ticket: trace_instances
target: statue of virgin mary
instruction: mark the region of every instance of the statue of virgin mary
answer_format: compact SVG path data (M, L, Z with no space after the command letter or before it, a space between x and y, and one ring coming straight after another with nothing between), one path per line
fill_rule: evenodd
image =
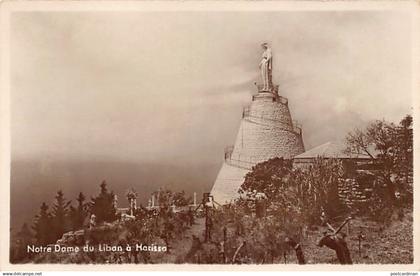
M261 45L264 50L263 55L262 53L262 58L259 65L261 72L263 82L263 86L262 91L270 91L271 86L271 82L272 58L271 48L268 45L268 43L264 43Z

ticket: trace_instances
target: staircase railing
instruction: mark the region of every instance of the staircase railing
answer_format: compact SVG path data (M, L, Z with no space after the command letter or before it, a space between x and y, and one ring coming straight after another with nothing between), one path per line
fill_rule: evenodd
M294 132L300 135L302 134L302 125L295 120L293 120L291 124L284 124L283 121L275 119L273 119L263 115L259 116L251 115L251 110L250 106L245 106L247 107L243 107L243 109L242 118L246 118L248 117L252 118L256 118L264 120L272 121L281 123L288 126L291 126Z

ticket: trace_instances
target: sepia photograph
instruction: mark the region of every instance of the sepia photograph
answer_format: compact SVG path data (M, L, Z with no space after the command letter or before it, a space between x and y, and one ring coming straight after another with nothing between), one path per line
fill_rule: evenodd
M316 2L307 8L296 1L286 8L272 3L244 3L245 9L219 3L224 8L188 3L149 5L139 2L131 9L122 2L120 8L97 8L88 1L72 6L64 1L51 10L48 2L30 9L24 0L15 10L11 0L2 28L7 34L7 73L2 80L6 83L8 108L9 142L7 175L2 175L9 200L2 214L8 217L0 240L8 243L8 256L2 255L2 262L23 267L36 264L94 265L219 265L230 268L239 265L281 265L286 268L293 265L334 265L334 269L356 265L419 265L415 253L415 183L413 131L416 123L418 77L416 70L418 63L418 2L412 1L375 8L365 8Z

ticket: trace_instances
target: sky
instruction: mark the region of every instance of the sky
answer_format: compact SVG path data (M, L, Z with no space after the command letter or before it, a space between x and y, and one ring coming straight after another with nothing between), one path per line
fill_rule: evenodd
M129 160L191 157L202 152L201 158L212 160L214 151L228 142L232 142L239 126L240 108L250 103L251 95L256 92L253 83L259 80L258 62L261 54L260 43L266 41L270 42L274 56L274 79L280 86L280 94L289 98L292 116L303 124L305 145L310 148L341 135L366 121L383 118L396 121L410 111L410 22L404 13L370 12L184 12L180 13L134 12L21 12L12 17L12 133L14 158L38 158L46 155L66 159L101 157Z
M273 79L280 87L279 94L288 98L292 117L303 125L303 137L306 150L331 140L341 139L352 129L365 126L370 120L381 119L396 122L411 111L411 18L402 11L345 11L195 12L58 12L17 12L13 14L11 24L11 108L12 162L32 161L38 163L37 174L29 174L13 187L37 177L41 173L48 174L58 183L70 183L72 176L56 175L50 167L58 162L101 162L108 161L135 164L160 164L175 165L187 172L192 165L202 170L211 167L211 174L205 179L207 187L216 177L217 171L223 160L223 148L234 142L240 122L243 107L250 104L252 94L257 93L253 82L261 82L258 66L262 51L260 44L268 41L273 51ZM22 166L15 174L24 173L26 166Z

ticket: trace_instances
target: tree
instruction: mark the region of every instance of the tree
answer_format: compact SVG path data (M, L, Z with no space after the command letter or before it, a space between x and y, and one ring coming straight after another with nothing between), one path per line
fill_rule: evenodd
M87 215L87 204L83 201L85 201L85 197L82 192L80 192L77 198L77 202L78 202L77 208L75 208L71 206L72 212L71 210L72 216L72 226L74 230L79 229L83 227L84 220L86 219Z
M116 220L117 216L115 207L113 203L114 199L114 193L109 191L108 190L106 181L104 180L100 186L101 190L99 195L96 197L91 199L91 211L96 217L96 221L99 223L104 221L109 222Z
M69 215L71 222L71 229L73 230L77 230L83 228L83 225L86 218L88 214L88 204L85 203L85 197L82 192L80 192L77 198L78 205L76 207L70 206Z
M413 119L411 115L406 115L400 122L396 129L396 137L399 143L394 143L395 160L394 160L396 172L398 175L398 189L405 192L403 194L412 199L413 189L413 147L413 129L412 127Z
M336 216L344 212L345 208L339 199L338 188L339 183L342 179L344 172L342 163L339 159L330 158L332 159L316 158L310 168L306 171L302 171L303 176L302 177L304 186L301 188L309 190L309 195L314 198L309 201L309 205L312 210L318 212L323 208L329 216ZM303 203L302 208L307 208L308 200L306 200L306 203ZM298 197L299 198L305 199L306 196ZM318 214L312 212L311 216Z
M38 245L46 245L52 242L55 238L52 232L51 233L52 223L50 214L48 211L48 206L44 201L40 207L40 211L38 215L36 215L34 224L32 228L34 230L35 234L34 236Z
M260 163L255 166L251 172L246 175L244 182L240 189L240 193L251 199L257 198L259 194L264 194L270 204L269 208L278 215L283 216L283 222L290 221L294 224L313 223L317 222L322 208L330 215L335 216L346 210L344 206L339 199L338 194L338 185L343 175L343 168L340 160L317 158L308 170L293 169L290 160L285 160L281 158L274 158L264 162Z
M405 194L413 192L409 184L409 177L412 172L413 163L412 162L413 143L412 136L412 117L408 115L397 125L382 120L378 120L371 123L364 130L356 129L348 134L346 138L347 147L345 152L353 154L364 154L368 156L379 165L377 170L375 170L375 174L378 180L378 187L384 187L386 190L385 196L393 205L397 204L396 199L397 189Z
M66 200L62 191L60 191L62 190L58 191L55 197L55 202L53 206L52 215L53 232L54 234L55 239L59 239L63 234L64 233L69 230L70 226L69 213L69 206L71 202Z
M10 258L12 263L21 262L31 255L31 254L28 253L27 248L28 245L33 245L33 235L27 223L24 223L21 228L21 229L16 235L14 239L14 243L12 244L11 245L11 254Z
M183 190L180 192L176 192L173 194L173 198L172 200L174 205L178 207L186 206L192 203L192 198L190 197L186 197L186 195L184 191Z
M239 192L244 195L250 196L255 192L264 193L267 198L270 201L279 195L280 191L286 186L292 169L292 163L290 160L286 160L282 158L274 158L267 161L259 163L253 167L251 172L246 175L244 182L241 186Z

